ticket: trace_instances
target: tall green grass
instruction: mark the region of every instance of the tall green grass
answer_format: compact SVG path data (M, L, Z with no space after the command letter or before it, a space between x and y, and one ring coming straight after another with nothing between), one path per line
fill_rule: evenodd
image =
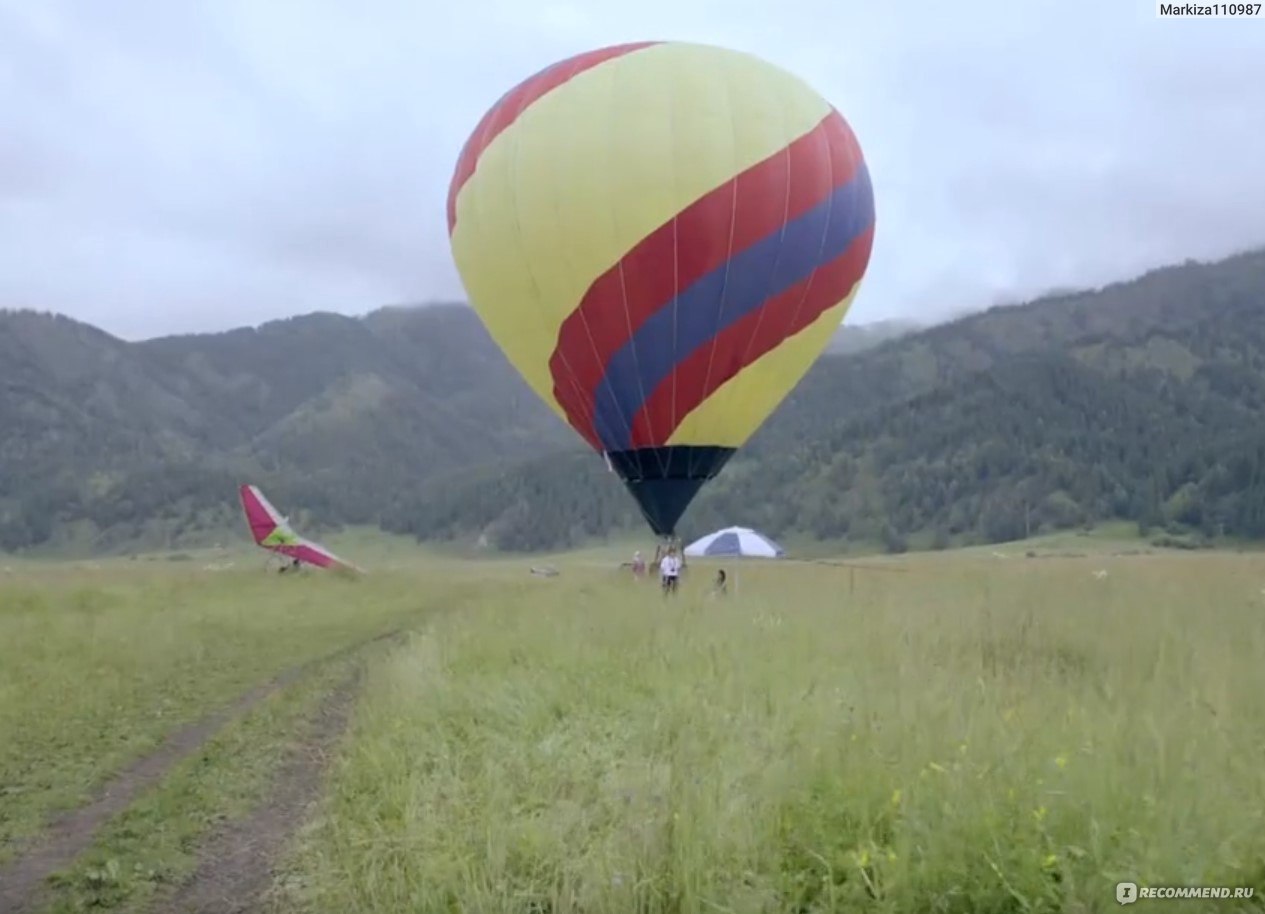
M314 911L731 912L796 911L1100 911L1115 908L1115 882L1251 884L1265 894L1265 572L1249 558L1202 557L973 562L945 557L856 570L808 565L743 566L728 599L706 598L710 568L699 562L676 599L610 574L569 569L560 577L439 619L373 671L321 817L305 838L287 878L289 909Z

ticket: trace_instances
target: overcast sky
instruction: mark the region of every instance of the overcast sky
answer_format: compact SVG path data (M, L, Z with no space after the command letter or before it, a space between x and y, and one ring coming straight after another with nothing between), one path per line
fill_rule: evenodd
M447 244L444 200L457 152L485 109L510 86L554 60L602 45L646 38L705 41L751 51L806 78L846 115L861 141L875 184L878 227L870 272L848 322L900 317L927 320L1057 287L1096 285L1187 257L1206 259L1265 244L1265 20L1158 20L1153 0L892 0L574 0L0 0L0 305L64 312L126 338L226 328L314 310L362 313L384 304L462 298Z

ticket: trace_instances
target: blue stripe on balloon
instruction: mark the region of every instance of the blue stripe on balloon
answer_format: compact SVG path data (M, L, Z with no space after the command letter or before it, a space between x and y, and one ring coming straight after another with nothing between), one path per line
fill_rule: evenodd
M805 280L817 269L842 255L874 222L874 203L868 171L862 163L853 178L808 212L766 236L684 290L652 315L610 360L595 392L595 429L606 450L625 450L631 444L631 421L656 386L671 374L677 364L729 326L787 289Z

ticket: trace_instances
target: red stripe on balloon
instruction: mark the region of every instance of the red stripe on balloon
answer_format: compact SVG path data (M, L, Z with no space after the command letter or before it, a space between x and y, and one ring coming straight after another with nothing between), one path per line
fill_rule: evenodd
M474 173L481 155L494 139L511 126L530 105L576 76L609 60L661 43L650 41L618 45L587 52L559 62L525 80L507 93L484 115L462 149L450 187L447 203L448 230L451 236L456 220L456 199L461 189Z
M701 346L679 363L673 373L659 384L633 420L633 447L662 446L682 420L731 378L795 334L807 328L825 312L846 298L864 275L872 249L875 228L872 224L843 254L737 321L715 337L714 345Z
M550 364L556 398L567 414L570 422L591 444L598 437L592 424L594 393L609 360L651 315L672 301L677 294L724 263L822 202L837 188L851 180L862 158L858 142L844 118L834 109L820 123L787 146L709 192L648 235L590 286L578 307L563 322Z

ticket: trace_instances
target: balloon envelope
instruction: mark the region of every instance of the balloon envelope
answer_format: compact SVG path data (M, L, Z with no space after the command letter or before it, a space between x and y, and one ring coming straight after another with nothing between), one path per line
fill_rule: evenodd
M669 535L691 500L791 391L829 342L856 294L871 255L875 218L871 181L857 139L841 114L801 80L751 55L709 46L669 42L648 42L604 48L558 62L508 91L481 119L460 155L448 195L448 224L453 256L472 304L497 343L536 393L597 451L604 452L657 534Z

